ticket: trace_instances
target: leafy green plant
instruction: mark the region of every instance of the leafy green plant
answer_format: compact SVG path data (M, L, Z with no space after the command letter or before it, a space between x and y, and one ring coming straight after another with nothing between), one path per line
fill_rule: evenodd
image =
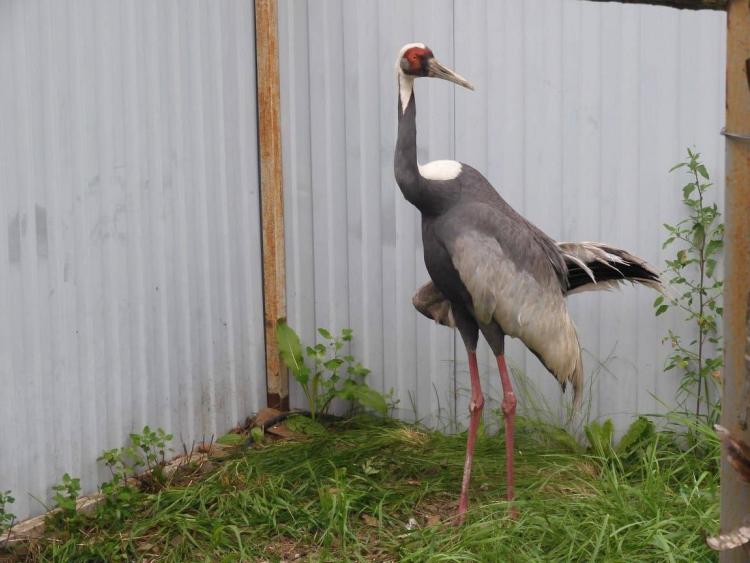
M654 438L656 434L656 429L654 423L650 420L641 416L634 421L620 440L615 451L622 458L636 457L638 454L642 454L649 444L653 443Z
M584 431L593 452L597 455L607 459L613 457L614 450L613 448L614 426L611 419L607 419L604 423L593 421L584 427Z
M616 446L614 444L614 424L610 418L601 423L594 421L584 426L584 432L590 445L590 449L593 454L607 461L618 461L618 466L622 469L624 463L636 461L641 458L648 449L653 444L656 431L654 423L645 417L638 417L629 427Z
M239 434L235 432L230 432L216 439L216 443L221 445L233 447L243 445L247 443L247 435Z
M165 457L168 448L167 443L173 439L173 435L167 433L162 429L151 430L147 424L140 434L129 434L132 445L130 452L131 457L153 474L156 479L163 480L163 468L166 462Z
M55 491L53 498L55 505L55 511L51 512L47 519L47 525L57 529L69 531L73 531L80 527L83 522L83 515L77 511L77 499L81 492L80 479L71 477L67 472L62 477L61 482L51 488Z
M0 533L1 533L7 530L9 533L15 521L15 515L6 509L6 505L14 504L15 498L11 494L10 490L6 491L0 491Z
M344 328L338 336L323 328L318 328L318 334L327 342L309 346L303 348L298 335L287 323L279 321L276 332L281 358L301 387L307 399L311 418L315 420L319 415L327 413L333 400L340 398L384 414L388 408L384 396L367 385L363 379L371 372L349 354L341 354L342 350L352 339L352 329Z
M100 486L104 500L97 508L97 518L107 522L122 522L132 514L142 497L141 489L160 490L166 483L164 472L165 458L168 448L167 443L174 437L160 428L152 430L147 424L140 433L129 434L130 445L104 451L97 461L103 462L110 472L112 478Z
M662 248L674 247L677 251L673 259L666 261L670 287L675 294L669 297L659 296L654 302L655 314L660 315L672 307L682 311L686 321L694 327L696 336L688 341L671 329L663 340L671 345L672 350L667 360L666 370L679 369L682 373L679 399L683 405L690 397L695 398L695 419L713 423L718 419L719 407L717 393L711 393L716 377L723 365L721 350L721 337L718 327L723 311L720 300L723 283L718 277L717 262L723 248L724 227L716 203L707 202L706 193L713 187L707 170L698 153L688 148L688 159L675 165L669 172L685 168L690 180L682 189L682 200L689 211L687 217L674 225L664 224L668 234Z
M174 437L160 428L152 430L147 424L140 433L133 433L129 435L130 445L105 451L96 461L103 461L112 474L111 482L116 484L125 483L130 478L138 480L142 486L154 485L157 489L164 484L163 468L166 462L165 457L168 450L168 443Z

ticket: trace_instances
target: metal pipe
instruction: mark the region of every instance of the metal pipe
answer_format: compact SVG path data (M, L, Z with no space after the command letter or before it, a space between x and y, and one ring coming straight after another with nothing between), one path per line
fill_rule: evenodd
M289 387L288 374L280 360L276 338L276 325L286 314L285 291L285 249L280 114L280 102L277 25L277 0L255 0L257 78L258 138L260 181L265 333L267 397L267 406L286 411L289 407L288 391Z
M733 133L726 136L725 248L726 252L724 299L724 366L722 410L722 425L738 438L750 443L750 432L747 427L748 391L750 374L744 358L750 327L747 312L750 305L750 144L741 137L750 137L750 84L748 74L750 66L750 2L746 0L729 0L727 17L726 130ZM721 531L726 532L737 528L750 510L750 486L742 482L723 455L721 469ZM720 562L725 563L746 562L749 556L745 548L741 547L721 553Z

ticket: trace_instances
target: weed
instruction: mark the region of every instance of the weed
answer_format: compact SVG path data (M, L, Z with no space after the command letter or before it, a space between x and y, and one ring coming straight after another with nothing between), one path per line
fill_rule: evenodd
M61 482L51 488L55 491L53 498L55 505L55 510L48 515L46 525L54 529L64 530L69 532L78 529L83 522L83 515L78 512L76 501L81 492L80 479L71 477L67 472L62 477Z
M168 449L167 443L174 437L160 428L154 431L147 424L140 433L129 434L130 445L105 451L96 461L102 461L111 473L112 478L100 486L104 501L96 507L96 518L103 524L116 525L131 516L142 500L144 490L158 490L166 485L166 477L163 470L165 463L165 456Z
M15 521L15 515L5 508L6 506L15 503L15 498L11 494L10 490L6 491L0 491L0 534L6 531L9 533Z
M327 413L333 400L337 398L349 401L351 405L360 405L384 414L388 409L385 396L366 384L363 379L371 372L349 354L341 355L342 348L352 340L352 329L344 328L338 336L323 328L318 328L318 334L327 342L310 346L306 346L303 353L302 345L296 332L282 320L277 325L277 339L282 360L302 388L307 400L311 419L316 420L319 415ZM308 365L305 355L312 365Z
M516 435L517 520L510 520L504 498L502 436L481 435L477 441L472 489L472 508L465 526L456 528L446 525L456 508L465 448L465 435L449 436L393 421L359 417L333 425L329 431L298 442L277 442L228 460L191 486L169 486L144 497L144 504L118 528L101 526L84 537L46 543L38 560L148 560L173 561L294 559L324 561L364 560L441 561L707 561L712 556L702 537L718 529L719 441L702 425L696 428L697 441L686 448L679 445L680 436L637 422L610 453L617 462L602 458L593 450L584 453L564 430L519 417Z
M715 203L708 203L705 198L707 192L713 185L709 180L709 173L700 159L700 154L688 148L688 158L674 166L669 172L686 167L690 180L682 189L682 200L689 210L689 216L674 225L665 224L668 236L664 243L663 248L678 244L678 249L674 258L667 261L667 270L671 275L669 281L676 294L672 297L658 296L654 302L655 312L657 316L674 307L682 311L687 321L695 327L697 336L688 342L671 329L665 339L672 347L665 370L678 369L682 371L679 400L683 401L690 397L695 398L695 418L705 420L710 425L718 421L719 407L718 398L713 400L711 391L715 377L723 365L721 350L721 337L718 330L718 322L723 312L720 301L723 284L716 271L717 259L723 247L724 224L719 221L720 213ZM709 353L709 344L716 346L714 353Z

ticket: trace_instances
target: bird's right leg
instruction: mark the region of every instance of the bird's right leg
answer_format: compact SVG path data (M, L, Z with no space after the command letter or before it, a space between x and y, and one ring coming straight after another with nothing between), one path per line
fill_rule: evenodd
M479 376L476 351L467 347L471 385L470 420L467 438L467 444L461 492L459 503L458 512L455 523L459 525L463 523L465 519L465 514L468 508L468 495L476 436L484 403Z

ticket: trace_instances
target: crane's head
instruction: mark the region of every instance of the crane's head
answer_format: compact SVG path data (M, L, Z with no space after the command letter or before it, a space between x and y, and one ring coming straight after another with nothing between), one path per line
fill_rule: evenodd
M410 43L401 48L396 65L396 69L400 76L413 78L424 77L432 77L444 79L472 90L474 89L473 85L465 79L436 60L432 52L427 46L422 43Z

